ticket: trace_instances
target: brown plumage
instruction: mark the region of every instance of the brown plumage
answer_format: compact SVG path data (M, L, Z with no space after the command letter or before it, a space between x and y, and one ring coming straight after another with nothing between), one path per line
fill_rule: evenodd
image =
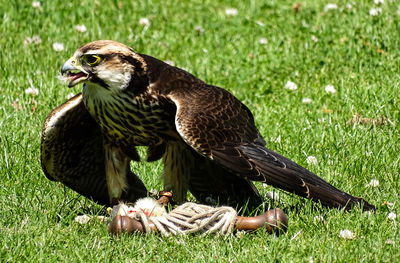
M103 140L103 149L98 142L93 158L82 158L82 164L89 161L91 166L97 166L104 162L105 167L100 176L107 182L108 198L126 199L134 189L128 179L133 176L136 182L141 184L140 180L129 172L129 161L139 159L134 146L148 146L148 161L164 158L164 183L166 190L172 190L177 201L184 201L188 190L201 201L205 202L215 198L222 202L233 202L242 204L249 200L255 203L261 203L261 197L251 181L260 181L321 203L330 207L347 208L361 204L366 211L375 208L363 199L342 192L314 174L290 160L266 148L266 144L256 127L250 110L230 93L221 88L209 85L183 70L169 65L150 56L135 53L131 48L117 42L101 40L89 43L77 50L72 58L63 65L62 72L70 82L70 87L85 81L82 93L82 101L79 105L80 116L73 115L74 121L82 121L90 124L87 130L95 133L96 140ZM61 154L50 152L48 144L55 144L44 136L42 143L42 163L48 177L64 182L69 180L67 175L60 172L55 176L53 172L59 168L53 166L52 173L47 169L49 156ZM96 190L87 188L77 192L94 197ZM73 176L86 177L78 171ZM63 145L67 144L63 139L57 138Z

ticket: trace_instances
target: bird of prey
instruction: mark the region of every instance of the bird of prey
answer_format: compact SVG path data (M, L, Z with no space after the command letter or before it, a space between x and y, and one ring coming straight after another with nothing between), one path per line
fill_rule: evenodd
M326 206L349 209L355 205L361 205L364 210L373 210L374 206L361 198L355 197L336 188L311 172L285 157L267 148L265 142L255 125L253 116L249 109L229 92L221 88L207 84L184 70L174 67L148 55L140 54L124 44L109 40L99 40L87 44L77 49L73 56L62 66L61 73L71 87L84 82L82 92L53 111L45 121L42 136L41 160L43 169L49 179L59 181L80 193L100 203L109 204L122 200L132 201L147 194L146 188L140 179L130 171L130 161L140 161L135 146L148 146L147 162L162 159L164 164L163 180L165 189L173 192L175 201L183 203L189 190L201 203L214 199L223 202L233 202L241 204L245 201L262 203L262 199L252 181L259 181L320 203Z

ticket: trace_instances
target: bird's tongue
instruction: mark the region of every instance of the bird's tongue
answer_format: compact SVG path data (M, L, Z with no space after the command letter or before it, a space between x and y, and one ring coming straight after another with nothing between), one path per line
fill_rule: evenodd
M70 74L71 81L73 81L79 78L87 76L86 75L86 74L82 72L80 72L76 73Z

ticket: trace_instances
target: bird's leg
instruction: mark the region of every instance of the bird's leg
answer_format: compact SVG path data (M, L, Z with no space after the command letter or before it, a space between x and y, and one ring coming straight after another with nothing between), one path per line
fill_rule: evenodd
M191 170L194 164L193 157L187 145L181 142L171 142L167 144L166 150L163 157L164 169L163 179L164 179L164 191L170 191L173 193L174 201L178 203L181 203L185 201L189 184L190 168Z
M114 146L109 145L105 145L106 173L106 178L109 196L112 205L118 204L119 201L123 192L128 186L126 176L128 173L130 159L122 152L122 150Z

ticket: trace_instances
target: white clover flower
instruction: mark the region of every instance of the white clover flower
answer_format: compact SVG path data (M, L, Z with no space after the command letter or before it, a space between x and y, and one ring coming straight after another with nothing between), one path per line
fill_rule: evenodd
M318 162L316 157L314 156L308 156L306 160L307 164L310 165L316 165Z
M336 3L328 3L325 7L325 9L324 9L326 12L332 10L336 10L338 7Z
M325 91L328 93L332 93L332 94L337 92L333 85L328 85L325 87Z
M286 89L293 90L297 90L297 86L294 82L288 81L287 82L284 87Z
M225 14L230 16L234 16L238 15L238 10L235 8L229 8L225 10Z
M302 103L307 104L309 104L313 101L309 98L303 98L302 101Z
M380 4L384 4L384 0L374 0L374 3L378 5Z
M34 36L25 38L24 43L25 45L34 44L40 44L42 41L40 37L41 36L35 35Z
M374 16L378 16L380 12L381 14L382 10L381 8L373 8L369 10L369 15Z
M372 187L379 187L380 183L379 180L375 179L372 179L367 185L367 186Z
M87 215L78 215L80 216L76 216L75 221L76 222L80 224L87 224L91 219L92 218Z
M32 38L30 37L26 37L24 40L24 44L27 45L31 44L32 42Z
M165 64L166 63L172 66L175 66L175 63L173 61L169 60L165 60Z
M204 53L208 53L208 50L204 48L202 49Z
M339 237L341 237L341 238L350 240L355 238L355 233L354 233L351 231L347 229L343 229L345 230L340 230Z
M40 2L36 1L33 1L32 3L32 7L35 8L39 8L40 6Z
M196 31L200 33L203 33L205 31L203 27L199 25L194 28L195 30Z
M64 50L64 45L62 43L56 42L52 44L52 46L55 51L59 52Z
M265 38L261 38L259 41L260 44L264 45L268 43L268 40Z
M318 38L314 35L312 35L311 38L312 41L317 42L318 42Z
M145 26L149 26L150 24L150 22L148 18L140 18L139 20L139 24Z
M352 5L349 3L347 4L346 5L346 9L351 10L352 9Z
M389 212L391 213L388 213L387 218L394 221L397 217L397 214L393 212Z
M39 92L37 88L33 87L28 87L30 88L25 89L25 94L36 96L37 96Z
M83 25L76 25L75 28L77 31L82 33L87 31L87 30L86 26L82 24Z
M35 44L40 44L42 41L40 37L41 36L35 35L32 37L32 43Z

